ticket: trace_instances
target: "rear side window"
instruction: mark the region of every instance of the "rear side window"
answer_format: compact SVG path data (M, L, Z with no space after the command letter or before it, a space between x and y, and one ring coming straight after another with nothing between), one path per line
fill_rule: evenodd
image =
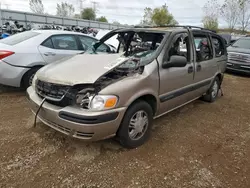
M225 50L224 47L223 42L219 37L213 36L212 35L212 39L215 50L215 53L216 57L220 57L225 54Z
M51 38L54 49L67 50L78 50L78 46L75 38L73 35L54 35L56 36L52 36ZM51 45L49 41L48 41L47 45Z
M213 52L212 48L211 43L207 35L205 34L198 34L194 33L194 41L196 49L196 58L197 62L200 62L209 60L213 58Z
M27 31L25 32L19 33L8 37L4 39L0 40L0 44L1 43L9 45L15 45L22 42L34 37L40 34L41 33L31 31Z

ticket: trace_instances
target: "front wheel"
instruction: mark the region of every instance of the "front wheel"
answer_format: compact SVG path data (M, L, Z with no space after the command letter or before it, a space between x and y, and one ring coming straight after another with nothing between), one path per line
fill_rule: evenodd
M122 122L118 131L117 135L121 145L127 148L131 149L140 146L146 142L150 135L150 130L152 125L153 117L153 111L151 107L147 102L141 100L136 102L130 106L125 114Z
M220 82L218 77L216 77L207 93L206 92L206 96L205 94L202 99L205 101L209 102L213 102L217 99L220 88Z
M22 86L25 90L26 89L33 84L32 83L35 73L40 69L37 67L30 69L28 72L27 71L23 77L22 82Z

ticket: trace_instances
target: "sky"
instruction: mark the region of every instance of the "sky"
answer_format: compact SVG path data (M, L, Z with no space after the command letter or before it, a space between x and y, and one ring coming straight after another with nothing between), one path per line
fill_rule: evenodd
M75 12L78 13L80 10L80 1L82 1L83 8L88 7L94 7L93 1L97 3L96 4L97 16L104 16L111 22L117 21L123 24L128 24L130 25L139 24L143 16L144 11L143 11L145 7L149 7L153 8L158 7L166 3L168 7L170 12L174 15L175 19L180 23L178 24L191 25L202 26L201 22L203 14L202 8L207 0L166 0L168 1L160 0L42 0L45 8L45 12L51 14L56 14L56 4L61 2L65 2L73 4L75 8ZM29 5L29 0L0 0L2 9L6 9L17 10L21 11L30 12ZM220 25L224 24L220 18ZM224 0L218 0L222 3Z

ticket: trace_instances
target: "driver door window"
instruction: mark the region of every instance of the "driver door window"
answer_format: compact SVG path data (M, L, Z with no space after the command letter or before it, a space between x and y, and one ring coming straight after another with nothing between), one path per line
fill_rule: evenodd
M187 33L181 33L176 35L173 40L170 48L167 55L168 58L166 59L169 61L171 57L172 56L176 55L179 56L183 56L187 58L188 62L190 61L190 51L189 38Z

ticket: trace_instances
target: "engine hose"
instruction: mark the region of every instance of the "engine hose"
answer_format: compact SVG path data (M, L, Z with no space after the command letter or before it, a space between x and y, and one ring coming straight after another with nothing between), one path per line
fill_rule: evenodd
M46 100L46 98L44 98L41 103L35 115L34 123L33 127L35 128L36 127L36 123L37 117L39 112L42 107L42 106Z

